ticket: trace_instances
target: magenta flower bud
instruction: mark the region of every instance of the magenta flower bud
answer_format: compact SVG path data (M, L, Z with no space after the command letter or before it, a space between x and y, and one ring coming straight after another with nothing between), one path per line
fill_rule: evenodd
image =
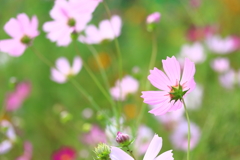
M130 140L129 135L119 132L118 132L116 137L116 141L120 144L129 144L129 138Z
M161 15L159 12L155 12L151 14L147 17L146 23L147 21L147 24L158 23L160 19Z

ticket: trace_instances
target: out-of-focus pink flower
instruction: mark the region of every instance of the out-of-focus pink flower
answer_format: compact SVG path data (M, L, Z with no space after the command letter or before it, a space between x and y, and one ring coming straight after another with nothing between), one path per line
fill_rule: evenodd
M9 121L5 120L1 120L0 123L0 127L6 128L6 132L5 133L4 132L5 136L3 136L7 138L3 140L0 144L0 155L3 154L7 153L13 146L13 144L16 140L17 137L16 136L13 126Z
M195 73L195 64L192 62L187 58L185 58L184 66L183 71L181 76L181 70L179 62L178 62L174 56L170 59L168 56L166 60L162 60L163 66L165 73L155 67L153 70L150 70L150 74L148 78L152 85L161 90L162 91L143 91L141 97L144 98L144 103L146 103L150 105L157 105L159 106L149 111L149 113L151 113L155 115L155 116L160 115L162 115L168 112L174 111L181 108L183 105L181 100L184 96L192 91L195 87L194 75Z
M194 90L185 97L185 101L187 108L192 109L196 109L200 107L202 102L203 94L203 87L201 85L197 84L196 85L196 86Z
M76 151L70 147L62 147L62 148L53 153L52 158L52 160L75 160L76 158Z
M232 36L232 38L233 38L236 49L240 49L240 37L236 36Z
M53 21L47 22L43 25L43 31L48 32L47 37L53 42L57 42L58 47L59 46L65 46L69 45L72 40L71 36L72 34L76 34L84 30L87 24L91 19L92 17L92 13L95 9L100 1L101 0L79 0L81 1L73 0L68 1L64 0L56 0L54 6L50 12L50 15L53 19Z
M184 120L177 126L175 130L170 137L172 143L176 149L187 151L188 147L188 137L187 139L188 131L188 125L187 121ZM201 133L199 128L196 124L192 123L190 123L191 133L190 145L190 149L191 149L195 148L199 141Z
M216 27L212 26L199 27L197 26L191 26L188 31L187 34L187 38L191 41L200 41L211 35L216 32Z
M174 160L172 150L167 151L163 153L158 156L157 156L162 147L162 138L157 135L155 135L152 140L148 147L148 148L144 157L143 160ZM115 147L112 146L110 156L111 160L135 160L132 157L125 152L119 148Z
M198 8L201 4L201 0L190 0L190 6L194 8Z
M214 35L216 36L210 36L206 39L206 43L208 47L213 53L222 54L227 54L232 52L236 50L237 49L234 38L230 36L225 38L222 38L218 35Z
M15 90L13 92L7 93L5 101L5 106L7 111L12 111L17 110L20 106L21 108L21 106L24 101L29 95L31 91L31 83L27 81L23 81L25 82L21 82L17 84Z
M86 27L85 32L86 36L80 36L79 39L80 42L90 44L98 44L104 41L105 40L112 40L117 37L120 36L122 23L120 17L116 15L113 15L110 20L105 20L101 21L99 25L99 29L95 26L94 25L90 25Z
M12 37L12 39L0 40L0 51L8 53L9 55L17 57L22 55L27 47L28 46L32 43L32 41L35 37L39 35L39 33L37 29L38 25L38 20L36 16L33 16L31 20L28 17L25 13L20 13L22 14L18 14L16 19L14 18L12 18L5 24L4 29L6 33Z
M219 76L219 80L221 85L225 88L230 89L232 89L234 85L236 80L235 79L235 71L231 69L230 70Z
M139 87L139 82L135 79L132 77L128 75L124 77L123 77L121 81L117 80L114 87L110 89L110 92L112 96L115 100L121 100L121 101L125 100L128 94L131 94L136 93Z
M180 52L180 56L181 58L185 57L190 59L192 62L197 63L201 63L205 61L206 57L206 55L205 55L203 46L200 43L196 42L192 45L186 45L188 44L183 45Z
M56 82L59 83L65 83L69 77L74 76L79 73L82 67L82 61L80 57L76 56L74 59L73 64L73 66L71 67L67 59L63 57L58 58L56 62L56 68L52 68L51 71L51 79Z
M23 155L17 158L16 160L31 160L32 158L32 144L29 142L24 142L24 151Z
M143 155L147 150L150 143L150 141L154 135L153 131L148 127L143 125L141 126L140 126L137 133L138 133L136 139L134 143L134 149L135 147L134 151L136 151L138 155Z
M149 24L154 23L158 23L160 21L161 15L159 12L155 12L149 15L148 16L146 20L146 23Z
M217 58L211 61L211 66L214 71L221 73L228 71L230 68L229 60L226 58Z
M180 121L184 119L183 115L184 113L184 109L183 107L173 112L168 112L165 114L160 116L156 116L156 117L164 126L167 130L172 130L177 126ZM192 93L191 91L190 95ZM152 106L155 107L157 106Z
M82 142L89 145L95 146L99 143L102 142L100 143L105 143L107 142L107 138L105 132L96 125L93 125L89 133L84 134L81 139L82 139Z

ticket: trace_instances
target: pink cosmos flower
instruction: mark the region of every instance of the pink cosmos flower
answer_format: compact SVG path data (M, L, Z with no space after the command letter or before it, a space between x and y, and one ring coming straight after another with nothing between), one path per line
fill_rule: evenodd
M83 137L82 140L83 143L94 146L101 142L101 143L105 143L107 142L107 138L105 132L100 128L96 125L93 125L89 133L84 134L82 137Z
M48 32L47 37L53 42L57 42L58 47L59 46L65 46L69 45L72 40L71 36L72 34L76 34L82 31L83 31L87 24L91 19L92 17L92 13L95 9L99 2L102 2L99 0L68 0L70 1L62 0L56 0L53 8L50 12L50 15L53 19L53 21L47 22L43 25L43 31Z
M76 158L76 151L70 147L62 147L62 148L53 153L52 158L52 160L75 160Z
M157 135L155 135L152 140L148 147L148 148L144 157L143 160L174 160L172 152L172 150L167 151L163 153L158 156L157 156L162 147L162 138ZM112 146L110 156L111 160L135 160L132 157L125 152L119 148L115 147Z
M16 160L31 160L32 158L32 144L29 142L24 142L24 151L23 155L17 158Z
M119 16L115 15L113 16L112 16L110 20L103 20L99 25L99 29L93 25L90 25L86 27L85 32L86 36L80 36L79 39L80 42L90 44L98 44L104 41L105 40L112 40L117 37L120 36L121 32L121 28L122 24L121 19Z
M17 84L15 90L13 92L7 93L5 101L5 107L7 111L14 111L18 109L18 108L22 106L22 104L24 101L29 95L31 91L31 83L26 81L22 82L21 82Z
M174 129L175 129L175 128L178 124L180 121L184 119L183 115L184 113L184 109L183 107L173 112L168 112L165 114L160 116L156 116L157 119L164 125L165 129L170 131ZM191 91L190 95L192 93Z
M221 85L225 88L228 89L232 89L236 81L236 74L234 70L230 69L230 70L219 76L219 80Z
M150 74L148 78L152 85L161 90L162 91L143 91L141 97L144 98L144 103L146 103L150 105L157 105L159 106L149 111L151 113L155 115L155 116L160 115L162 115L168 112L174 111L181 108L183 105L181 100L184 96L192 91L195 87L194 75L195 73L195 66L193 62L192 62L187 58L185 58L184 66L183 68L182 77L181 74L181 70L179 62L178 62L174 56L170 59L168 56L166 60L162 60L163 66L165 73L155 67L153 70L150 70Z
M197 64L197 63L201 63L205 61L206 57L206 55L205 55L203 46L200 43L196 42L192 45L188 45L186 44L182 46L180 53L180 57L183 58L181 57L186 57L190 59L193 62Z
M0 155L3 154L7 153L13 146L13 144L16 140L17 138L15 132L15 131L12 124L9 121L5 120L1 120L0 123L0 127L6 128L5 136L3 136L7 138L3 139L4 140L0 142Z
M117 80L117 82L116 82L114 87L110 89L110 92L113 98L116 100L124 101L129 93L130 94L136 93L139 87L139 82L135 79L132 77L128 75L124 77L123 76L122 81Z
M230 68L229 60L226 58L217 58L211 61L211 66L214 71L221 73L228 71Z
M27 47L31 44L33 39L37 36L39 35L39 33L37 29L38 25L38 20L36 16L33 16L31 20L28 17L25 13L20 13L22 14L18 14L16 19L14 18L12 18L5 24L4 29L6 33L12 37L12 39L0 40L0 51L8 53L9 55L17 57L22 55Z
M134 142L134 149L135 147L134 151L137 152L138 155L143 155L147 150L150 143L150 141L154 135L153 131L148 127L143 125L141 126L140 126L137 133L138 133L135 141Z
M188 147L188 137L187 139L188 131L188 126L187 121L184 120L177 126L175 130L172 134L170 138L172 143L176 149L187 151ZM190 145L190 149L191 149L195 148L199 141L201 133L199 128L196 124L192 123L190 123L191 133Z
M223 38L218 35L214 35L216 36L209 36L206 41L207 45L210 50L211 51L218 54L227 54L232 52L236 50L237 49L236 45L235 40L234 38L229 36L230 37Z
M194 8L198 8L201 4L201 0L190 0L190 6Z
M155 12L149 15L148 16L146 20L146 23L149 24L154 23L158 23L160 21L161 15L159 12Z
M58 83L65 83L69 77L73 76L77 74L78 74L82 67L82 61L80 57L76 56L74 59L72 68L70 65L67 59L63 57L58 58L56 62L56 68L52 68L51 71L51 79L54 81Z
M210 36L214 33L216 32L217 28L214 26L207 26L203 27L195 26L190 26L189 30L187 32L187 37L189 40L194 42L195 41L199 41L205 39L205 38Z

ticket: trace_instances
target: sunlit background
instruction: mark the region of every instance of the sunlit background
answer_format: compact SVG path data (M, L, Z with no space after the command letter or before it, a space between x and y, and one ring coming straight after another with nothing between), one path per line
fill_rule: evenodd
M240 154L240 73L240 0L137 0L105 0L113 15L119 15L122 20L121 34L118 38L122 59L123 77L128 75L135 79L139 84L137 91L129 95L122 101L113 100L119 104L115 106L117 111L121 111L121 132L129 134L132 139L139 138L132 145L133 152L139 160L145 154L144 145L150 142L155 133L163 138L162 153L172 148L174 159L179 160L186 159L186 149L176 146L172 138L176 131L179 119L175 116L172 121L165 121L149 113L150 107L146 105L140 125L137 121L142 107L141 91L144 91L149 73L149 65L152 52L152 35L157 38L157 56L155 60L155 67L162 69L162 60L174 56L180 60L187 57L196 63L195 79L197 86L195 95L191 95L187 101L190 119L193 124L192 130L196 129L196 141L190 153L192 160L240 160ZM40 33L34 40L32 46L26 49L20 57L13 57L6 53L0 52L0 90L1 122L6 121L12 126L16 136L11 142L12 146L6 151L0 151L0 160L14 160L25 153L30 146L31 153L30 160L56 160L53 155L61 151L70 155L68 159L58 159L62 160L75 160L70 156L74 154L76 160L91 160L95 156L93 151L97 144L102 141L109 145L118 146L115 142L115 136L110 133L111 128L116 135L117 130L106 122L112 116L111 122L115 119L112 109L111 104L88 73L85 67L72 79L82 86L101 108L98 112L70 81L62 84L57 83L51 79L51 69L35 53L42 53L53 65L59 57L66 57L72 63L75 56L80 55L83 62L87 64L99 83L107 90L101 75L101 71L88 45L76 41L65 47L60 47L46 38L46 34L42 27L45 22L52 20L49 13L54 4L54 0L1 0L0 7L0 40L8 39L9 35L3 29L9 19L15 17L20 13L25 13L30 17L36 15L39 21L38 29ZM97 57L100 62L109 82L110 88L114 87L116 82L119 78L119 59L115 45L115 40L93 45L97 52ZM26 90L30 92L18 108L11 111L6 111L6 101L8 95L16 90L17 86L22 83L26 84ZM108 19L108 15L102 2L93 13L93 17L89 24L98 25L103 19ZM161 17L154 32L147 31L146 17L153 12L161 12ZM1 147L6 137L6 129L2 124L0 138ZM220 58L224 58L222 62L215 62ZM150 90L158 90L152 85Z

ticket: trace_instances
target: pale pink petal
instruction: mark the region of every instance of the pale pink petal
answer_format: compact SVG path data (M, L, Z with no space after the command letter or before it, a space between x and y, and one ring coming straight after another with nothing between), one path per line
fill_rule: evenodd
M187 92L190 92L190 90L194 89L195 85L195 82L193 76L194 78L195 70L195 64L189 60L190 59L185 58L184 68L183 70L183 74L181 80L181 85L183 85L185 91L186 90L191 89Z
M65 28L67 29L60 33L62 34L58 36L60 36L57 40L57 45L60 46L67 46L71 43L72 39L71 37L72 29L73 28Z
M5 24L4 29L7 33L8 34L13 38L20 39L24 34L22 31L21 27L17 20L14 18L12 18Z
M0 154L2 154L6 153L12 148L12 144L10 140L5 140L1 142L0 145Z
M153 160L174 160L172 150L168 150L170 151L167 151L163 153Z
M183 104L179 99L177 102L173 101L171 101L172 106L171 107L169 110L169 112L174 111L181 108L183 105Z
M59 71L60 72L66 75L68 74L71 68L70 69L70 65L68 61L65 57L61 57L57 59L56 63L56 67Z
M153 23L158 23L160 19L161 15L159 12L155 12L149 15L148 16L146 20L146 21L148 24Z
M165 72L169 78L169 79L171 82L171 86L175 86L177 83L178 85L178 83L180 79L180 65L179 63L174 56L171 58L167 57L167 59L166 60L162 60L163 66Z
M167 92L163 91L143 91L142 94L142 96L140 97L144 98L144 103L146 103L152 105L159 104L164 101L170 101L170 99Z
M26 48L26 45L22 44L20 41L13 39L8 39L6 40L1 40L0 43L0 51L5 52L12 56L17 57L23 54Z
M125 152L119 148L111 146L111 151L110 156L111 160L134 160L132 157Z
M50 12L50 15L53 19L58 20L68 20L66 19L71 18L69 17L68 6L69 8L69 3L67 1L63 0L56 0L54 6Z
M148 112L151 113L155 115L156 116L162 115L168 112L172 105L171 102L170 104L168 99L166 99L166 100L162 102L157 106L153 109Z
M89 25L85 30L85 32L86 36L84 37L85 36L80 36L79 39L80 42L90 44L97 44L101 42L102 38L97 28L93 25Z
M121 18L119 16L115 15L113 16L112 17L110 21L112 25L114 32L115 37L116 37L120 36L121 32L122 22L121 23Z
M75 28L77 32L81 32L82 31L86 28L87 23L92 19L92 15L90 14L81 14L81 16L79 16L78 14L74 16L75 21L76 19L76 24Z
M16 93L15 92L7 94L6 98L5 99L5 106L7 111L12 111L16 110L21 107L21 106L23 102L23 99Z
M82 61L80 57L78 56L74 58L72 69L74 74L76 74L81 70L82 66Z
M105 20L101 21L99 25L99 29L102 39L102 40L107 39L111 40L115 38L115 37L112 25L109 20Z
M158 154L160 151L162 147L162 138L155 134L149 146L143 159L144 160L154 160L154 159Z
M30 34L29 32L30 35L28 36L35 37L39 35L38 29L37 31L38 25L38 20L36 16L33 16L31 21L30 24Z
M70 2L69 0L72 9L76 10L76 12L80 14L82 13L86 13L91 14L102 0L71 0Z
M17 19L21 28L22 32L28 35L30 35L29 30L30 32L30 21L28 17L25 13L22 13L17 15Z
M154 70L150 70L150 76L149 74L148 78L152 85L161 90L168 91L172 90L167 86L171 86L171 83L166 75L160 70L156 68L152 69Z
M29 95L31 91L31 83L29 82L21 82L17 84L16 88L16 92L23 100L27 98Z
M55 69L51 69L51 79L54 81L58 83L62 83L66 82L67 79L65 75L64 75L60 72Z

